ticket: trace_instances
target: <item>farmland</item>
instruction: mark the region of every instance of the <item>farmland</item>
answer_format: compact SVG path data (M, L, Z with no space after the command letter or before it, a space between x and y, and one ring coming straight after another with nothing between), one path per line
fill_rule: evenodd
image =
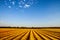
M45 28L37 29L29 28L31 29L27 28L28 29L24 28L25 29L21 28L0 28L0 40L60 40L60 28L53 28L55 29L51 28L46 28L44 29Z

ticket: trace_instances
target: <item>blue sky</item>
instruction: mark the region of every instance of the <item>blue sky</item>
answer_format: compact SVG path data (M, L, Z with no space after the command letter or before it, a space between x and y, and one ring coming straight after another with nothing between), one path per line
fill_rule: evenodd
M60 0L0 0L0 26L9 26L7 25L12 26L60 26Z

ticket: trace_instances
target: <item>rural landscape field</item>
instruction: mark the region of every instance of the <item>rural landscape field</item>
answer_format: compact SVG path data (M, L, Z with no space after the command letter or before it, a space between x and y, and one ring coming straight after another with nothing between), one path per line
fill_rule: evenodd
M40 29L36 28L0 28L0 40L60 40L60 28L38 28Z
M0 0L0 40L60 40L60 0Z

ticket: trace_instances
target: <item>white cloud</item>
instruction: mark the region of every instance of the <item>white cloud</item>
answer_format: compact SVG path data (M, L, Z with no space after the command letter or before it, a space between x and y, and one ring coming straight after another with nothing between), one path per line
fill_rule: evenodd
M25 3L24 8L29 8L31 6L27 4L26 5Z
M21 4L19 7L22 8Z
M25 1L26 0L24 0L24 1Z
M12 4L14 5L15 3L13 0Z
M11 6L8 6L8 8L11 8Z

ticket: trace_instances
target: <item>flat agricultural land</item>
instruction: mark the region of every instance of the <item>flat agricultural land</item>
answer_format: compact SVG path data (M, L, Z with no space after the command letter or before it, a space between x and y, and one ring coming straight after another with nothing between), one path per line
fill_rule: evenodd
M60 28L53 28L55 29L51 28L47 28L43 29L44 28L38 29L32 29L34 28L27 29L23 28L25 29L21 28L0 28L0 40L60 40Z

